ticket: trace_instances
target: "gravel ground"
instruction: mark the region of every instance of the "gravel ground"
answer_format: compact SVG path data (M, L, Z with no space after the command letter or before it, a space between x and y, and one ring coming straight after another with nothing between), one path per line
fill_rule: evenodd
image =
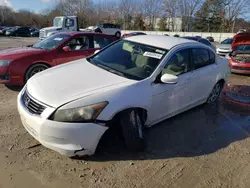
M233 113L226 109L220 104L201 106L163 122L146 131L147 145L145 152L139 153L130 153L124 150L120 141L116 138L112 132L108 132L103 140L95 156L79 160L70 159L63 156L42 146L26 132L21 123L16 106L16 99L18 91L8 89L4 85L0 85L0 188L9 188L16 187L21 188L34 187L38 188L95 187L109 188L110 187L145 187L150 188L154 187L165 188L169 187L180 188L217 188L221 187L234 188L245 188L250 187L250 138L249 140L250 127L249 123L250 117ZM0 49L4 49L10 47L22 46L34 43L38 39L6 38L0 38ZM230 75L229 83L250 85L250 80L248 76Z

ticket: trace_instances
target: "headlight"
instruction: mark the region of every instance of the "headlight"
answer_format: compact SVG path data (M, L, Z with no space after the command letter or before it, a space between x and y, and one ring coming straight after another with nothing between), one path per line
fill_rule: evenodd
M8 64L12 61L10 60L0 60L0 67L10 65Z
M95 104L87 106L69 109L60 110L60 109L56 111L52 117L50 119L55 121L64 122L84 122L88 121L95 120L102 111L108 104L108 102L103 102L101 103Z

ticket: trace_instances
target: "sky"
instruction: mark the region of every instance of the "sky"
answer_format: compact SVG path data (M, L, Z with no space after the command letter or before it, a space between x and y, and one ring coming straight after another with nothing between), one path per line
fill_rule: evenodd
M53 3L57 0L0 0L0 5L5 5L11 7L16 10L24 9L33 11L34 12L38 13L47 8L53 5Z

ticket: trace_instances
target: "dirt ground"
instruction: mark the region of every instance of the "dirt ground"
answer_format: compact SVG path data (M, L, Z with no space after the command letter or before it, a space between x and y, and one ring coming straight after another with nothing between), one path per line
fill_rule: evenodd
M34 187L38 188L95 187L107 188L112 187L121 187L128 188L132 187L161 188L219 188L223 187L230 188L246 188L250 187L250 142L249 135L250 131L249 116L234 113L224 108L222 104L201 106L163 122L158 125L146 130L147 146L146 150L141 153L130 153L123 149L122 143L117 139L113 133L107 133L95 156L79 160L74 160L63 156L42 146L27 133L22 125L17 111L16 102L18 91L11 90L0 84L0 188L10 188L14 187L23 188ZM0 38L0 49L4 49L10 47L22 46L33 43L38 39L4 38ZM250 78L246 76L230 75L229 83L250 85Z

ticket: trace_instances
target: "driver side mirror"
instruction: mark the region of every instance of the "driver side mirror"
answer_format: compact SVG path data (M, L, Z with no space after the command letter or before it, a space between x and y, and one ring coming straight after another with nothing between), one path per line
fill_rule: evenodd
M166 84L176 84L178 81L178 77L174 75L170 74L163 74L161 77L161 81Z
M70 47L69 46L65 46L62 48L64 52L68 52L72 51Z

